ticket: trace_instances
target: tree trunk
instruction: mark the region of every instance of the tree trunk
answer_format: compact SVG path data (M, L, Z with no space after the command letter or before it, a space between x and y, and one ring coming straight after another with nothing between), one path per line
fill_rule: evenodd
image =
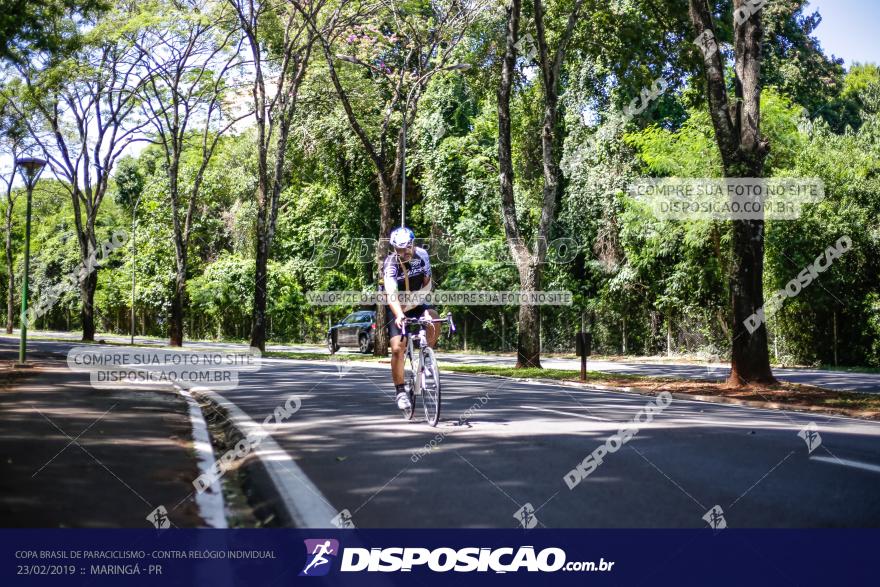
M387 247L382 245L387 242L393 225L391 215L392 183L380 170L377 174L380 193L380 226L378 242L376 249L376 259L378 275L377 281L380 285L380 289L384 291L382 276L382 267ZM376 304L376 328L373 352L375 356L383 357L387 355L389 343L389 338L387 328L386 314L387 304Z
M262 117L258 117L258 139L257 144L258 152L257 224L256 229L255 283L253 307L251 321L253 326L250 337L250 347L265 351L265 313L267 297L266 289L267 281L267 267L270 245L270 236L267 231L269 202L272 188L269 183L268 156L265 121ZM283 153L279 153L278 158L283 157ZM257 93L255 89L255 98Z
M93 267L83 279L80 283L80 288L82 301L81 306L82 338L82 342L93 342L95 339L95 322L94 297L97 286L97 267Z
M542 368L540 358L541 352L540 329L540 306L529 304L521 304L519 311L519 329L516 368ZM526 267L520 269L520 275L521 291L537 291L540 285L541 277L540 264L531 263Z
M558 113L559 81L567 45L572 36L583 0L577 0L569 14L565 31L558 37L556 51L551 55L544 25L544 7L540 0L534 0L534 17L539 53L539 68L542 83L544 113L541 132L543 183L540 217L534 237L536 242L531 250L525 243L518 222L514 192L514 176L512 154L510 101L516 78L517 47L521 14L521 0L511 0L506 9L505 53L502 63L498 95L498 150L502 216L507 242L519 270L521 291L537 292L541 289L542 266L546 258L547 241L555 213L559 189L559 171L556 154ZM520 305L517 367L540 367L541 340L540 327L540 307L532 305Z
M529 269L534 267L531 253L521 237L518 221L514 193L514 173L512 159L511 120L510 103L515 77L516 58L521 6L520 0L512 0L507 9L506 49L502 65L497 104L498 122L498 152L502 218L508 245L519 272L521 291L535 291L535 273ZM521 305L519 313L517 355L517 368L526 367L540 367L540 335L538 331L539 313L535 306Z
M184 332L183 323L183 309L185 288L187 257L187 246L189 222L181 227L180 216L179 168L180 151L176 149L170 153L171 164L168 171L169 187L169 194L171 202L175 251L176 274L171 299L171 308L169 326L169 342L170 346L182 347L183 343ZM192 194L188 209L196 195Z
M745 321L764 306L763 288L764 232L764 220L734 220L731 248L730 286L733 316L731 347L731 369L727 384L737 386L753 383L772 384L777 382L771 371L766 323L762 322L754 332L749 332ZM763 163L765 156L761 151L762 146L756 143L751 146L751 152L722 153L726 178L743 177L758 178L763 176Z
M741 385L752 382L759 383L776 383L770 366L766 324L762 322L756 331L750 333L746 327L746 320L764 305L763 292L764 221L735 221L732 241L732 267L730 284L734 319L732 334L732 353L731 372L727 383L733 385Z
M250 341L250 346L265 351L266 333L265 322L267 299L267 265L269 253L268 239L261 226L265 223L265 218L258 219L257 246L255 264L255 280L254 303L252 315L252 327ZM264 213L259 215L264 216Z
M186 261L183 261L183 267L179 269L176 276L174 290L172 294L171 305L171 311L169 329L169 340L170 346L180 347L183 345L184 333L184 311L183 311L186 288Z
M760 72L763 36L762 15L759 10L744 19L736 18L734 26L734 59L733 100L729 100L724 51L718 50L712 13L706 0L689 0L689 15L697 37L706 40L703 58L709 108L726 178L763 178L765 158L769 152L769 142L760 135L760 101L761 95ZM730 286L734 321L731 336L731 369L728 384L737 386L749 383L776 383L770 367L766 325L762 323L752 334L745 326L746 319L763 306L764 219L754 220L734 219L731 249ZM734 11L746 10L746 0L733 0Z
M266 315L268 278L268 262L276 228L277 217L284 179L284 170L289 133L296 102L299 81L304 73L302 69L281 104L281 117L276 144L272 175L268 176L267 149L261 139L260 145L261 153L260 172L267 175L260 183L261 196L258 201L257 244L254 305L251 317L251 346L264 351L267 335L267 319Z
M265 204L260 204L258 212L256 253L255 264L255 288L252 314L251 319L252 327L250 337L250 346L265 352L266 334L266 318L268 271L268 263L271 239L268 214Z

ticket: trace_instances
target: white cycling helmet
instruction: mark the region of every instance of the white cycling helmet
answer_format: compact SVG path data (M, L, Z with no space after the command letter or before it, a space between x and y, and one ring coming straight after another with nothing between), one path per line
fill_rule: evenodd
M391 246L398 248L408 248L414 243L415 235L411 229L404 227L399 227L392 231L389 238Z

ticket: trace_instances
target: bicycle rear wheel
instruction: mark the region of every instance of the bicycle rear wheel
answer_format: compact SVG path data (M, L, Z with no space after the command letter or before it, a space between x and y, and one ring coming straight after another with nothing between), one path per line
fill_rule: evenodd
M441 408L441 387L438 367L436 363L433 351L430 347L424 347L421 351L419 370L419 380L420 388L426 421L432 426L436 426L439 420Z
M404 419L409 420L413 418L415 411L415 389L416 379L415 375L416 371L413 364L412 354L408 349L405 355L404 362L404 382L406 386L408 395L410 402L410 408L407 410L403 410Z

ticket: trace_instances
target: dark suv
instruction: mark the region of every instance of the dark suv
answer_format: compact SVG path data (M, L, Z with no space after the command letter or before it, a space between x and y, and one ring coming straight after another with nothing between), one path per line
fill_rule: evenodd
M356 347L361 352L366 354L373 350L376 325L375 316L375 311L358 311L349 315L340 322L330 327L327 336L327 345L331 355L343 347Z

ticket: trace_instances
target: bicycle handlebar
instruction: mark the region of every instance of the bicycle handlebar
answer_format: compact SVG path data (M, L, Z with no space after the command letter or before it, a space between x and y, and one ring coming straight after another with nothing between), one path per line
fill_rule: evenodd
M445 317L436 319L414 318L407 318L403 321L405 325L416 324L427 324L440 323L444 322L448 323L450 329L450 333L454 333L456 330L451 313L447 313Z

